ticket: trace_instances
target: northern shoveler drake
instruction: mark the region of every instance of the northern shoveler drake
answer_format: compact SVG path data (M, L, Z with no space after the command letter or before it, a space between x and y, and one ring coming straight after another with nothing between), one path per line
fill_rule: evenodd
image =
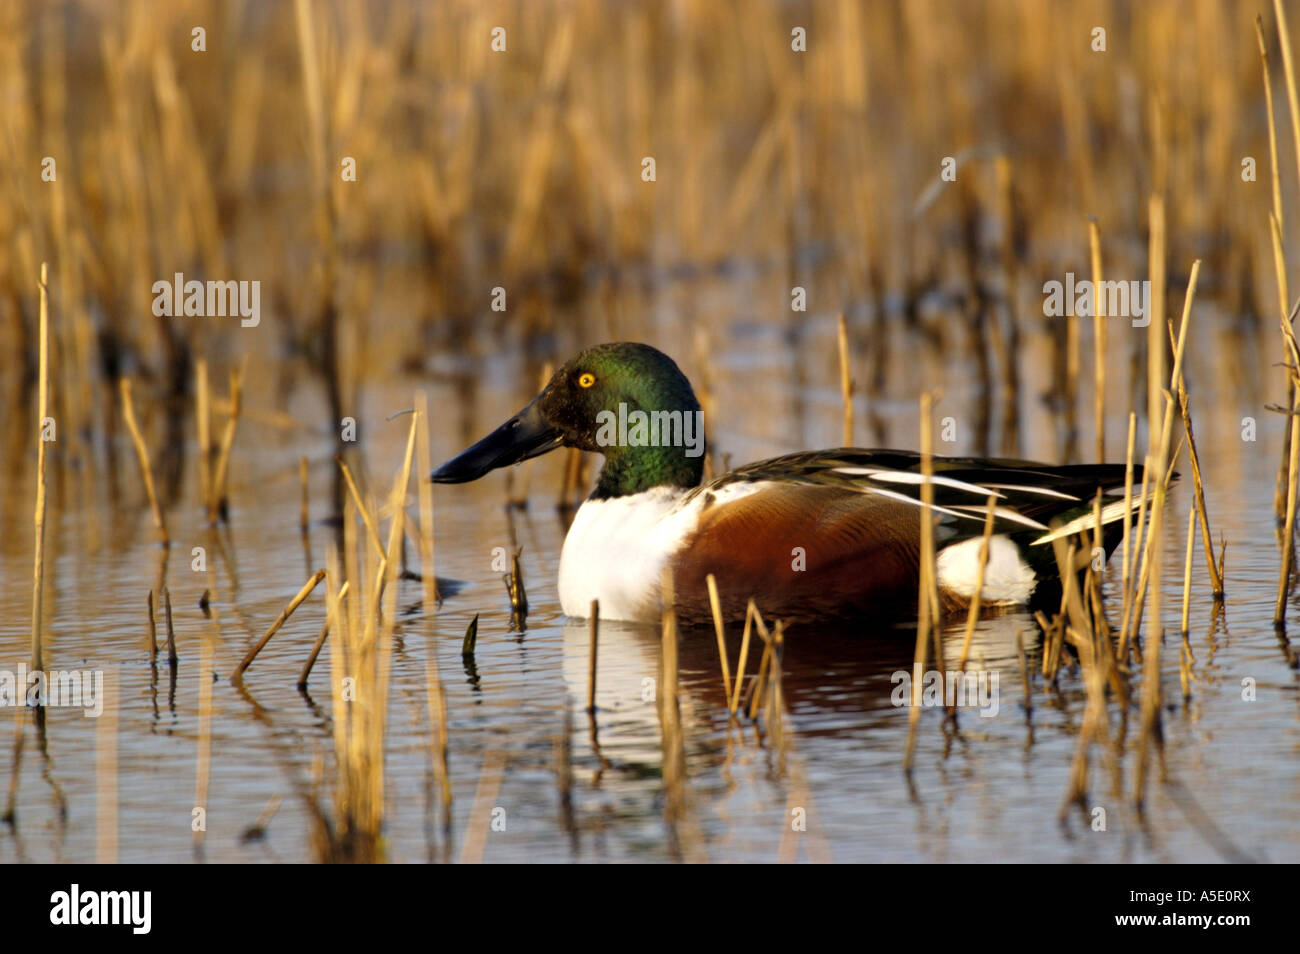
M686 377L667 355L643 343L611 343L589 348L559 369L536 399L494 431L431 473L434 482L461 483L563 446L599 453L606 459L595 487L572 520L561 552L559 598L566 615L583 618L598 599L600 617L633 621L659 619L663 571L672 571L675 610L686 624L711 618L705 578L714 573L725 617L740 619L751 596L766 616L787 621L916 612L921 518L921 455L911 451L846 448L790 454L749 464L702 485L704 444L699 403ZM938 582L946 607L963 606L973 596L988 497L996 497L995 523L981 596L984 605L1022 604L1059 583L1051 540L1092 526L1095 495L1124 485L1124 464L1054 466L1025 461L934 456L932 481ZM1106 551L1115 547L1124 502L1109 495L1102 501Z

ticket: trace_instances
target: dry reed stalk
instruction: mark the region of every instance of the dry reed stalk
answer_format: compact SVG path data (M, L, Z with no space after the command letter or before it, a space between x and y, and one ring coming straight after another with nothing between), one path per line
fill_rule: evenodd
M1290 441L1287 478L1286 511L1281 544L1282 548L1282 559L1274 611L1274 626L1280 628L1284 626L1286 602L1295 560L1294 538L1297 508L1297 483L1300 478L1300 387L1296 387L1293 379L1293 395L1289 420ZM1284 319L1284 329L1289 330L1288 324Z
M244 672L277 631L281 628L295 610L310 594L326 575L326 570L320 569L312 575L276 619L261 639L245 656L236 669L232 677L232 682L239 682Z
M1162 391L1163 360L1157 361L1152 357L1148 366L1148 387L1153 395L1163 393L1165 404L1150 420L1160 423L1160 435L1157 443L1153 432L1154 467L1162 479L1155 480L1152 507L1142 570L1142 579L1150 582L1151 615L1155 632L1144 650L1141 722L1134 794L1135 805L1143 805L1151 745L1154 744L1163 760L1163 739L1160 721L1161 687L1160 657L1163 634L1160 623L1161 583L1161 551L1158 544L1169 477L1172 472L1169 452L1172 433L1174 394L1182 369L1192 306L1201 262L1196 259L1191 268L1169 386ZM1151 323L1148 329L1150 349L1164 355L1164 338L1158 330L1164 324L1163 297L1153 295ZM1135 604L1133 628L1135 633L1141 622L1143 602L1147 591L1146 584L1140 580ZM1159 220L1159 246L1163 249L1163 216ZM1158 242L1153 235L1153 248ZM1153 270L1160 264L1153 261Z
M760 614L756 608L754 616L756 629L764 644L764 649L756 675L755 681L752 685L749 700L748 716L751 721L756 719L759 705L766 692L772 660L773 648L773 640Z
M309 531L309 495L308 472L308 463L306 455L301 455L299 460L300 496L300 530L304 535Z
M786 752L786 741L784 731L784 718L785 710L783 681L784 623L778 619L771 634L772 649L764 711L768 732L773 741L778 760L784 760Z
M1004 294L1009 326L1004 337L997 320L991 322L994 343L999 353L1002 370L1001 398L1003 407L1001 444L1003 454L1018 457L1020 444L1020 394L1018 310L1016 292L1018 284L1015 236L1018 223L1010 160L1000 155L995 161L995 174L1003 225L1000 255L1004 279Z
M148 592L147 603L150 641L150 659L151 667L156 666L157 651L156 624L154 606L154 593L152 589Z
M380 538L376 524L368 508L363 502L350 470L342 458L336 458L344 478L347 488L368 532L368 537L377 555L383 556L384 548Z
M1141 570L1133 607L1131 632L1135 633L1140 627L1147 591L1151 593L1151 616L1159 629L1160 587L1160 549L1158 545L1164 505L1176 455L1169 454L1172 435L1174 391L1182 370L1191 314L1201 264L1199 259L1192 263L1175 353L1174 365L1167 389L1150 379L1147 387L1154 387L1164 396L1165 403L1158 418L1159 434L1153 436L1154 455L1147 458L1147 464L1159 477L1153 481L1153 493ZM1163 336L1151 333L1153 347L1158 347L1163 351Z
M327 587L328 618L334 638L331 652L335 751L339 774L334 796L336 827L328 843L318 846L318 853L331 860L368 862L384 859L384 846L380 837L384 806L384 747L396 608L396 580L404 531L405 510L403 505L409 484L416 422L413 418L403 459L388 497L388 511L392 513L387 550L381 555L364 546L365 568L356 573L355 505L350 497L344 503L345 572L354 573L352 579L370 582L365 596L358 595L361 585L353 586L346 603L330 583ZM339 557L331 546L329 567L337 574ZM345 676L352 678L351 693L346 700Z
M136 451L148 500L152 511L154 523L163 546L168 547L170 543L161 506L155 490L147 447L140 432L135 416L132 398L132 387L130 379L124 377L119 380L120 394L123 406L124 419L130 432ZM40 513L43 519L43 499Z
M1255 22L1267 112L1271 168L1272 200L1271 230L1281 312L1285 315L1288 307L1288 296L1285 266L1283 262L1281 234L1284 221L1277 147L1276 123L1266 42L1263 33L1262 18L1257 14ZM1279 468L1275 484L1274 509L1277 521L1284 522L1288 492L1293 428L1284 428ZM1295 408L1296 385L1293 373L1288 373L1286 407ZM1297 146L1297 160L1300 161L1300 142ZM1279 34L1283 31L1283 24L1279 21ZM1290 96L1294 87L1287 90Z
M843 447L853 447L853 425L854 421L853 404L853 383L851 371L851 362L846 317L842 311L838 317L838 341L840 380L843 404Z
M522 552L522 546L515 549L512 555L512 565L511 572L505 579L513 617L521 626L523 617L528 612L528 603L523 581L520 560Z
M970 603L963 637L959 668L960 672L965 672L971 641L979 617L984 579L989 555L990 542L995 519L997 497L990 495L987 502L986 516L977 567L976 583ZM955 711L955 704L950 707L950 712Z
M596 693L598 638L599 620L599 601L593 599L591 602L589 620L589 655L588 676L587 711L593 714L596 710Z
M939 628L941 624L936 578L932 512L933 500L933 449L932 422L933 394L927 391L922 393L920 401L921 457L922 467L920 537L919 611L909 713L909 725L903 764L904 773L910 773L915 746L916 728L920 718L922 685L924 678L931 627Z
M1128 414L1128 439L1125 452L1125 523L1119 548L1121 548L1121 573L1119 577L1119 617L1123 629L1123 620L1128 620L1128 590L1131 567L1129 536L1132 525L1132 517L1134 498L1134 447L1138 433L1138 415L1130 410Z
M743 684L749 648L752 622L757 610L754 602L751 598L748 602L742 637L741 647L738 660L736 676L730 701L729 714L734 717L739 706L741 690Z
M1191 583L1192 561L1194 546L1196 508L1194 504L1189 510L1188 528L1183 583L1183 588L1181 622L1181 637L1186 640L1189 630L1190 593Z
M729 661L726 648L722 615L715 576L711 573L706 576L706 580L717 641L721 666L724 688L724 699L731 699L731 682L729 668Z
M1272 205L1273 214L1280 225L1284 222L1281 192L1275 115L1266 43L1264 38L1262 17L1258 13L1255 19L1256 34L1261 61L1266 108L1268 118L1269 150L1271 167Z
M1280 48L1281 49L1293 137L1293 142L1297 163L1300 164L1300 97L1297 93L1297 85L1288 25L1284 6L1280 0L1273 1Z
M1098 658L1098 647L1095 640L1077 632L1073 627L1067 627L1067 637L1076 649L1082 670L1086 693L1085 711L1074 756L1071 765L1069 786L1057 817L1063 821L1071 805L1076 805L1086 810L1089 763L1089 752L1093 742L1105 742L1109 734L1106 716L1105 687L1106 682L1103 665Z
M1211 531L1209 526L1202 474L1190 411L1189 399L1184 376L1180 375L1177 385L1178 403L1192 470L1194 499L1213 595L1216 600L1222 600L1224 593L1221 568L1215 562ZM1172 345L1177 346L1173 341L1173 329L1170 325L1169 332Z
M195 361L196 383L196 412L199 458L199 472L202 500L209 513L212 512L211 431L211 406L208 368L207 361L200 357Z
M1287 312L1285 285L1285 269L1280 228L1276 218L1271 218L1274 259L1280 293L1280 327L1288 357L1289 409L1287 452L1284 462L1285 475L1279 474L1280 486L1285 487L1285 512L1281 542L1282 560L1274 612L1274 624L1276 628L1284 628L1286 599L1295 562L1294 532L1297 506L1297 483L1300 479L1300 388L1296 385L1300 377L1300 346L1297 342L1293 326L1294 312Z
M678 632L673 599L674 595L671 574L665 571L660 589L664 595L662 616L660 685L658 694L663 758L662 769L665 798L664 809L666 820L675 834L685 811L685 783L686 771L683 739L680 718L678 676Z
M163 593L167 631L167 638L168 660L169 665L173 670L178 665L178 659L173 622L169 588L163 587Z
M426 612L436 607L440 599L437 583L435 562L433 483L422 476L417 480L420 518L419 531L421 574ZM432 472L429 447L428 393L421 389L415 393L415 402L419 431L417 437L418 459L417 475L426 475Z
M324 645L329 633L331 620L327 612L327 617L302 669L296 687L301 691L306 691L310 674ZM351 582L345 580L339 590L338 599L345 598Z
M402 464L395 478L389 498L388 507L393 516L390 522L388 543L385 551L388 563L387 571L375 595L376 603L382 599L386 587L399 571L405 528L405 500L409 486L410 474L420 416L417 412L412 418Z
M1095 380L1094 409L1096 428L1096 460L1103 463L1106 459L1105 446L1106 335L1105 295L1101 291L1103 283L1099 225L1095 219L1091 219L1088 229L1092 280L1094 293L1094 366Z
M1130 622L1136 595L1137 580L1135 577L1139 570L1139 556L1143 549L1143 535L1148 511L1147 504L1147 489L1150 472L1150 457L1144 457L1143 473L1137 505L1138 522L1134 530L1131 549L1132 557L1126 561L1121 630L1121 634L1117 654L1122 664L1126 663L1128 655ZM1135 416L1131 411L1130 418L1131 425Z
M1149 238L1148 265L1151 284L1150 318L1147 329L1148 436L1149 440L1148 454L1155 454L1160 439L1161 407L1161 393L1166 377L1166 350L1163 337L1166 309L1166 209L1163 195L1155 193L1149 199Z
M1294 563L1294 505L1296 480L1299 475L1296 444L1300 439L1300 419L1294 416L1300 409L1300 397L1297 390L1296 375L1300 368L1291 372L1288 390L1289 404L1293 416L1288 445L1284 449L1283 459L1287 475L1286 491L1287 507L1287 535L1285 539L1284 576L1279 588L1288 587L1290 571ZM1288 24L1284 7L1280 0L1274 0L1276 23L1283 64L1296 160L1300 165L1300 97L1297 93L1297 85ZM1279 258L1281 251L1281 215L1276 218L1275 249ZM1280 625L1282 621L1281 608L1283 597L1279 597L1279 606L1275 610L1275 624ZM1279 287L1284 288L1285 268L1278 265ZM1284 317L1287 313L1287 295L1283 292L1281 310Z
M227 484L229 463L241 410L241 402L243 367L230 371L230 411L223 434L212 482L212 494L208 508L208 520L210 526L215 526L219 519L224 519L227 506L228 495Z

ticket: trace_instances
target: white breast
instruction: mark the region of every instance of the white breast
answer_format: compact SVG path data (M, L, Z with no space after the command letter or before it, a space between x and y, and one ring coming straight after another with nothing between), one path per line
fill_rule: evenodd
M570 617L588 617L592 599L598 600L601 618L637 621L658 621L660 614L661 575L668 560L680 549L694 531L709 495L715 507L763 488L764 483L735 483L714 492L699 494L685 502L686 489L659 487L641 493L608 499L589 499L581 505L565 538L559 567L559 595L563 611Z

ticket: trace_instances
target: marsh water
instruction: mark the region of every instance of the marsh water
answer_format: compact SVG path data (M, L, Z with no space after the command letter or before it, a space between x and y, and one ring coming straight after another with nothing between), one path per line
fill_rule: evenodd
M779 746L762 724L728 722L713 632L684 632L679 657L686 758L685 809L670 822L665 812L660 726L651 687L659 669L658 629L606 623L600 628L597 713L585 712L588 628L560 613L555 579L566 524L556 505L563 455L532 461L513 473L527 509L506 509L506 475L435 490L437 570L447 592L440 608L423 606L419 582L401 582L385 751L384 849L389 860L585 861L1133 861L1300 860L1300 693L1270 618L1278 561L1272 504L1280 419L1263 410L1274 375L1267 349L1233 340L1208 307L1188 367L1213 531L1228 541L1225 606L1216 614L1198 547L1191 603L1192 683L1186 700L1180 687L1177 630L1190 480L1176 484L1167 510L1163 590L1164 777L1153 774L1142 813L1133 808L1134 744L1116 760L1094 747L1087 810L1060 815L1086 697L1077 668L1064 667L1055 688L1034 674L1041 634L1024 612L981 620L971 658L997 677L997 713L962 708L954 729L936 708L921 713L913 774L901 770L909 712L891 703L895 673L911 667L915 624L795 629L787 634L784 731ZM100 718L51 707L38 734L31 713L5 708L0 734L0 793L13 793L14 822L0 827L0 861L263 862L312 860L304 793L332 764L328 644L305 693L294 683L325 614L319 591L295 613L235 687L230 672L326 555L333 446L322 388L281 356L253 355L247 409L233 450L229 526L213 533L204 522L194 467L186 467L167 515L174 546L159 548L128 444L120 445L114 474L66 472L51 484L45 654L47 668L103 670L109 698ZM646 313L671 315L637 332L675 355L695 383L707 375L712 401L711 448L734 462L841 442L834 315L802 315L786 328L748 321L742 309L699 305L722 296L700 280L671 300L643 302ZM495 353L487 330L472 349L422 355L407 377L366 384L357 409L361 456L373 487L386 487L403 451L412 390L430 392L433 461L444 459L521 407L535 389L541 362L521 352ZM0 547L0 659L10 671L29 658L33 461L11 459ZM976 385L964 358L897 331L886 394L915 394L924 383L944 383L936 414L955 418L957 439L941 451L971 452L970 408ZM446 690L452 800L450 832L444 830L434 788L426 678L432 653ZM1055 460L1057 433L1042 402L1037 337L1026 340L1023 456ZM859 394L856 443L873 444L868 414L876 414L883 446L916 447L917 415L913 399L869 403ZM170 590L179 664L150 666L145 595L163 579ZM513 627L498 555L520 546L529 605L525 628ZM1228 352L1251 367L1244 393L1216 394L1211 383ZM299 456L309 458L310 537L299 533ZM1125 409L1112 407L1107 456L1122 459ZM202 765L208 774L201 852L192 827ZM478 614L478 647L471 665L461 657L461 637ZM709 329L710 360L692 349L696 327ZM1124 367L1129 341L1112 332L1115 367ZM1022 689L1018 635L1031 673L1029 698ZM1106 570L1113 618L1119 561ZM1243 440L1242 417L1258 419L1257 441ZM731 627L728 647L734 671L740 628ZM210 620L198 606L206 590L215 613ZM960 642L961 620L945 636Z

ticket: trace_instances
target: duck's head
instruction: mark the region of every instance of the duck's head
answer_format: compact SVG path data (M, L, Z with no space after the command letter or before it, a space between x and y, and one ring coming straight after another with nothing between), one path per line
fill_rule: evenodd
M615 497L660 486L693 487L699 484L703 469L704 437L700 406L686 377L668 356L645 344L622 342L590 347L559 369L537 398L491 433L431 473L434 482L459 483L475 480L495 469L536 457L562 446L601 453L607 458L593 497Z

